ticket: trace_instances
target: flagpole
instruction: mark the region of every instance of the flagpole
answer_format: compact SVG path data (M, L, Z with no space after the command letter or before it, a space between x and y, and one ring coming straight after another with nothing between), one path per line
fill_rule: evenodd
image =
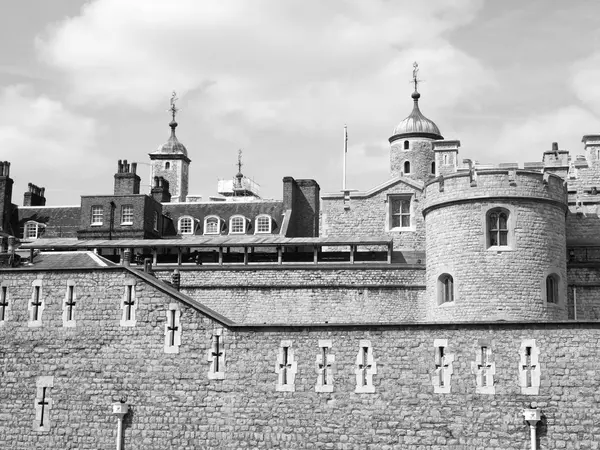
M347 127L348 126L344 125L344 142L343 163L343 175L342 190L346 191L346 164L347 146L348 142Z

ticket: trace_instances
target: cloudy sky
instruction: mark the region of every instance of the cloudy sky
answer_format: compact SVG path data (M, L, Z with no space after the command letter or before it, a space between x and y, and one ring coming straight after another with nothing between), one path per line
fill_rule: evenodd
M192 158L190 194L215 195L217 179L234 176L238 149L243 149L243 172L261 185L263 197L281 198L281 177L315 178L327 193L341 188L343 125L349 128L348 188L367 189L388 179L389 172L388 139L395 125L410 113L412 62L420 62L421 112L436 122L446 139L461 139L461 156L485 163L538 161L554 140L573 154L582 153L581 135L600 132L600 4L595 0L435 0L429 1L401 0L215 0L51 0L2 0L3 19L0 34L0 159L12 162L11 173L15 181L13 201L20 204L28 181L45 187L49 205L78 204L80 194L111 194L118 158L138 162L144 192L148 192L148 154L168 139L169 98L174 89L180 97L177 134Z

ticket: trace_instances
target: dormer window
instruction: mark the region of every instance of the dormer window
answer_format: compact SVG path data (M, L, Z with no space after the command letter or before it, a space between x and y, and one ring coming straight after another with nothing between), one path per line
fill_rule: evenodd
M192 217L188 216L184 216L179 219L178 224L178 230L179 234L185 235L189 235L194 234L194 220Z
M25 225L24 229L23 238L26 239L36 239L41 236L46 225L33 221L28 221Z
M230 220L230 225L229 230L230 234L246 234L247 220L244 216L233 216Z
M220 234L221 230L221 224L222 222L220 218L216 216L210 216L206 218L205 217L204 226L204 234Z
M267 215L261 215L256 218L256 225L255 227L256 233L271 233L272 231L272 220L271 216Z

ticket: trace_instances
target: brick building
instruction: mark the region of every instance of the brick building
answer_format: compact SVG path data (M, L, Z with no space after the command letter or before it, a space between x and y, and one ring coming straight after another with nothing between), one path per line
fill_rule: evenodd
M189 158L173 129L169 143L149 155L155 166L151 193L141 194L135 165L119 160L113 195L83 196L78 207L47 207L43 189L31 184L22 207L12 204L9 163L0 164L3 265L0 274L0 394L0 439L3 448L110 449L119 438L127 449L199 448L474 449L529 449L532 432L536 448L600 448L600 370L599 236L600 135L585 135L584 154L572 157L554 143L538 163L492 167L459 158L460 141L443 139L440 129L419 110L420 94L414 89L412 113L394 129L390 142L390 179L366 192L320 193L317 182L284 177L282 200L261 200L240 172L232 182L230 194L203 202L186 194Z

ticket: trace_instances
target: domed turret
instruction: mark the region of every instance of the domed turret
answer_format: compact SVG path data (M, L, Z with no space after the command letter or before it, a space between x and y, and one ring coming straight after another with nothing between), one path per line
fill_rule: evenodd
M403 120L394 128L393 135L390 139L390 142L407 137L424 137L436 140L443 139L439 129L435 123L423 115L419 109L418 100L421 94L416 91L411 95L414 100L413 110L410 115Z
M178 140L175 133L175 129L178 125L176 121L171 121L169 125L171 128L171 134L167 142L158 147L155 153L162 154L180 154L188 156L187 150L185 146L181 143Z
M185 202L188 191L189 167L191 160L189 159L187 149L176 137L175 130L178 125L175 120L175 116L178 110L175 105L177 98L175 92L172 93L170 113L172 114L172 119L169 125L171 129L171 134L167 142L158 147L157 150L149 154L151 163L150 185L153 186L153 180L157 177L162 178L168 181L171 191L171 202Z
M424 181L432 177L435 173L435 162L432 141L443 139L439 129L436 124L421 113L418 103L421 94L417 91L418 83L417 75L418 69L418 64L414 62L413 79L415 89L411 96L414 103L412 112L394 128L393 135L389 138L390 146L390 165L392 177L404 176L418 180Z

